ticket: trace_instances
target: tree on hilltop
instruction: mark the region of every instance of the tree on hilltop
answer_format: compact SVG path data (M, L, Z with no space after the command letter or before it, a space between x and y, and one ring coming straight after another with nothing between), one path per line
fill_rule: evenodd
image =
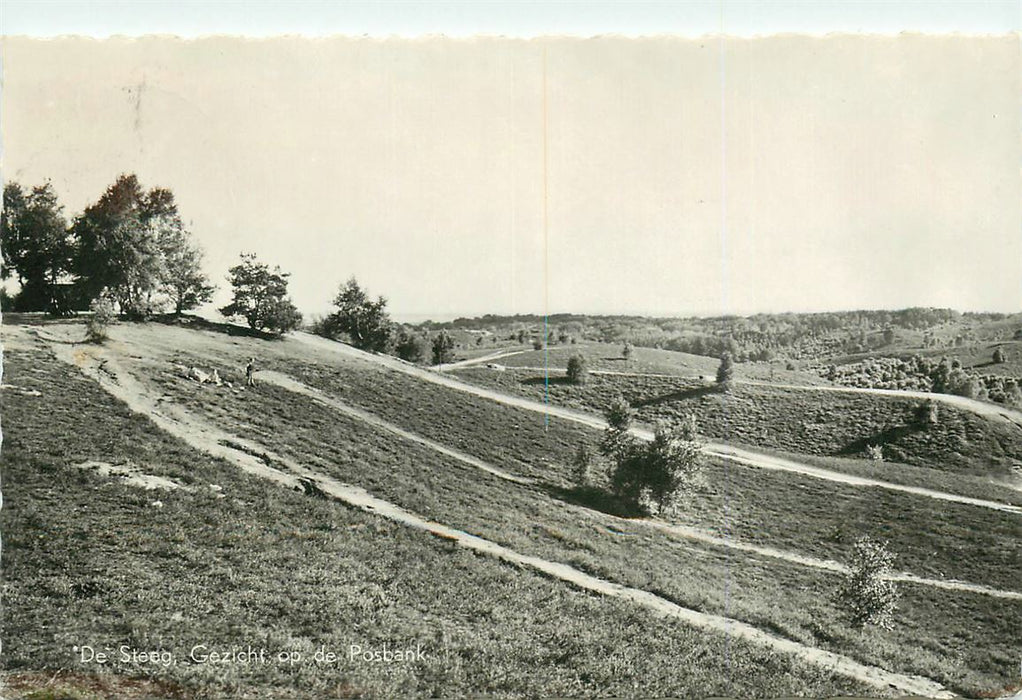
M360 349L373 352L384 352L390 342L392 330L392 324L386 310L387 300L381 295L375 301L370 299L366 291L361 288L356 279L352 276L340 289L333 302L338 309L326 319L326 329L329 334L344 333L349 336L353 345Z
M96 203L89 206L75 221L71 229L74 251L72 270L76 278L75 283L84 299L95 299L105 294L115 300L123 313L131 317L144 317L157 311L169 300L178 313L210 300L214 289L201 269L202 253L184 226L171 190L157 187L145 191L134 174L120 176L104 193Z
M283 273L278 266L271 270L266 264L259 262L254 254L241 254L241 263L231 268L228 277L233 290L233 299L231 303L221 308L219 312L228 317L244 317L251 328L280 335L297 328L303 317L287 295L289 273Z
M186 231L179 229L168 231L161 241L166 267L166 291L176 315L211 301L216 288L202 271L203 252L199 246L192 242Z
M97 202L89 206L72 226L76 250L74 269L78 285L85 297L93 300L106 293L117 302L122 312L130 317L145 317L154 310L154 301L166 276L160 238L170 229L182 225L170 191L157 188L145 191L134 174L120 176L104 193Z

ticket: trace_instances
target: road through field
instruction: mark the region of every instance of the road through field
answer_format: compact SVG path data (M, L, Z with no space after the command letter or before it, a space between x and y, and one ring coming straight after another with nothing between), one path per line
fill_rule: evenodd
M390 520L456 543L473 551L532 570L588 591L633 602L659 615L679 620L691 626L747 640L842 675L897 692L939 698L950 698L955 696L931 679L897 673L864 664L845 656L776 636L737 620L685 608L647 591L626 586L593 576L567 565L524 554L485 539L422 517L356 487L342 483L275 454L263 445L241 439L178 405L168 404L142 384L122 365L120 357L105 348L64 343L49 343L58 358L75 366L134 411L148 417L160 428L202 451L225 459L249 473L288 488L317 493Z
M458 379L397 360L389 356L366 353L344 344L306 333L295 333L292 340L328 351L355 357L400 371L425 380L490 400L582 424L601 430L608 426L602 417L566 408L511 395L469 384ZM806 476L853 486L882 488L934 499L992 509L1022 516L1022 507L919 487L902 485L825 469L722 443L707 442L704 450L709 454L753 467L797 473ZM652 440L652 431L634 427L631 432L641 439Z

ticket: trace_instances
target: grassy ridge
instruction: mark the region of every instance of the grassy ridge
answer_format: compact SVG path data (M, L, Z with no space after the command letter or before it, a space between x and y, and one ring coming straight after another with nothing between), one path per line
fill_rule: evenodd
M303 398L268 385L242 394L212 391L167 375L159 379L160 390L225 425L235 425L244 435L274 435L276 450L351 483L355 483L415 511L523 551L572 564L592 573L657 592L686 606L730 614L798 640L827 647L900 670L935 675L942 680L975 691L1003 683L1014 638L1008 620L1017 615L1017 603L906 586L905 625L889 638L862 637L845 629L827 595L836 581L832 575L692 544L659 533L629 527L623 536L598 515L566 507L553 492L512 486L425 449L380 434ZM352 371L338 365L309 369L292 361L290 371L311 377L328 391L336 383L343 398L371 409L378 403L406 416L389 416L403 425L485 458L500 450L506 435L521 426L515 410L471 397L388 371ZM778 529L805 530L784 525L802 518L786 506L801 500L791 483L775 474L777 480L765 493L760 482L748 490L748 532L759 526L767 534L757 538L775 544ZM978 548L967 572L989 574L1010 583L999 546ZM956 652L956 662L938 655L943 639L971 637L976 628L983 629L983 646ZM927 529L927 518L948 517L946 511L922 511L899 523L917 534ZM985 542L1017 546L1017 531L996 530ZM934 619L934 611L945 607L951 598L963 615ZM781 498L782 511L751 507L774 494ZM933 556L906 538L916 557L902 564L922 562ZM839 511L822 525L831 530L849 514ZM884 510L857 514L861 525ZM824 495L817 513L834 512ZM941 532L936 537L952 548L951 533ZM457 410L470 417L470 424L460 425ZM501 467L515 469L507 460L493 460ZM730 595L723 591L724 580L731 581ZM284 435L274 429L281 424L289 426ZM519 465L533 463L516 453ZM570 440L559 441L566 453ZM725 489L743 488L733 481ZM552 422L549 432L561 429ZM924 651L912 651L921 642Z
M589 362L590 369L615 372L660 374L690 378L703 376L709 379L714 378L719 362L719 358L645 347L633 346L627 360L623 355L623 344L586 342L575 345L555 345L546 350L526 350L520 354L498 359L494 362L510 367L548 367L552 370L565 370L568 358L577 353L583 354ZM738 378L803 385L825 385L830 383L813 373L786 369L786 361L769 362L748 362L735 364L735 373Z
M867 694L872 689L742 643L654 618L636 607L577 593L564 586L479 557L429 537L368 515L260 482L167 436L64 365L40 353L6 353L7 380L42 390L41 398L4 394L4 584L4 668L11 686L25 692L50 681L56 669L74 669L48 688L90 698L89 688L107 688L107 696L123 697L146 684L110 679L139 677L159 682L159 694L168 697L237 698L462 695L473 693L516 696L637 693L667 695ZM115 663L99 676L76 662L71 646L84 643L169 649L181 661L196 643L222 649L245 643L312 654L320 644L343 653L349 643L396 647L422 643L428 660L400 668L346 661L332 666L242 665L213 666L179 663L169 667ZM194 486L194 491L146 492L104 480L70 466L88 459L134 463ZM209 484L221 486L225 497L217 499Z
M1017 427L1000 424L952 407L940 405L940 426L925 432L912 426L912 415L918 399L788 389L739 383L725 396L702 383L678 379L643 377L591 376L586 386L573 386L555 377L549 383L532 371L498 372L484 369L463 369L457 374L465 380L506 392L600 412L616 397L622 397L637 408L638 419L648 422L675 419L685 413L695 413L702 431L711 438L822 456L864 456L866 445L883 444L887 460L974 475L1007 475L1013 462L1022 461L1022 435Z
M726 514L734 534L744 539L784 547L826 558L840 557L857 534L867 532L889 539L902 558L901 565L920 574L981 581L1013 590L1018 584L1013 572L1017 543L1022 537L1022 524L995 511L876 489L863 489L785 473L766 471L731 464L713 463L700 498L683 516L685 522L718 531L724 526L724 502L742 502L742 507ZM278 362L267 358L267 364L426 437L457 448L513 472L539 479L552 488L558 497L577 501L579 494L571 493L571 463L579 444L594 444L599 432L574 423L507 406L376 367L355 367L345 363L313 365L303 361ZM260 387L261 392L275 396L268 409L279 424L285 422L305 440L319 443L337 416L324 408L308 408L274 387ZM228 415L215 405L189 398L191 405L216 411L211 418L249 422L253 436L274 439L273 421L251 426L252 418L263 413L237 407ZM332 464L349 461L354 454L326 443L322 457ZM168 376L162 381L176 391L196 391ZM961 546L962 537L971 545L958 554L934 557L933 552L950 553ZM919 485L935 487L923 473L914 479ZM898 527L879 527L889 516L898 519ZM989 485L979 497L1005 492ZM798 529L787 525L799 521Z
M684 515L684 521L714 530L723 528L725 499L743 504L727 514L734 534L740 538L832 558L841 556L856 535L866 531L887 538L902 555L901 565L922 574L988 581L992 585L1013 589L1018 586L1014 570L1018 541L1022 539L1022 522L991 510L937 501L879 489L863 489L785 473L767 471L731 464L713 463L700 497ZM392 372L368 374L339 367L310 369L298 364L291 369L309 383L417 432L513 471L539 478L555 486L569 486L572 459L580 443L593 444L599 432L576 424L508 406L498 406L489 401ZM934 557L935 550L950 554L964 540L969 543L962 554ZM879 527L889 517L898 521L898 527ZM797 529L786 526L793 521L801 523Z

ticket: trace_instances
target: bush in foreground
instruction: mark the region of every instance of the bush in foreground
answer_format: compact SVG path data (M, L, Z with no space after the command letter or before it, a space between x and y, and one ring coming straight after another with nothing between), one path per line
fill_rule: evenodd
M896 556L888 551L885 543L863 536L855 542L848 566L849 571L837 594L839 604L846 612L853 626L862 627L873 625L887 629L892 628L899 595L896 585L890 578Z
M616 495L647 512L661 512L676 504L679 498L694 486L702 472L705 462L696 430L695 420L690 415L674 426L658 425L652 442L642 443L627 433L631 414L613 405L607 412L609 426L601 443L601 452L614 458L615 464L611 478L611 484Z

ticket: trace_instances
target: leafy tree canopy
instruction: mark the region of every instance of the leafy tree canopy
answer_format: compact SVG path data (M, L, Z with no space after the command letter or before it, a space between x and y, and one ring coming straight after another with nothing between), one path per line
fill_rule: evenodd
M89 206L72 227L75 250L73 269L80 290L85 298L93 299L105 293L116 300L124 313L130 316L144 316L159 310L169 299L178 313L210 300L214 289L201 270L201 253L184 227L171 191L164 188L143 189L134 173L120 176L93 205Z
M233 289L233 299L231 303L221 308L219 312L229 317L244 317L252 329L269 332L280 335L300 326L302 316L287 295L289 273L283 273L278 266L272 270L264 263L259 262L254 254L241 254L241 263L229 269L228 279Z
M345 333L351 338L352 344L361 349L374 352L384 352L391 340L392 324L386 310L387 300L380 295L375 301L369 298L368 293L360 287L356 279L352 276L340 289L333 302L338 310L325 319L329 334Z
M27 311L48 311L59 314L69 312L69 303L60 285L61 281L71 269L72 247L66 219L55 192L49 182L26 191L15 181L4 186L2 221L0 225L0 249L3 253L2 274L3 280L16 276L21 289L15 301L15 309Z

